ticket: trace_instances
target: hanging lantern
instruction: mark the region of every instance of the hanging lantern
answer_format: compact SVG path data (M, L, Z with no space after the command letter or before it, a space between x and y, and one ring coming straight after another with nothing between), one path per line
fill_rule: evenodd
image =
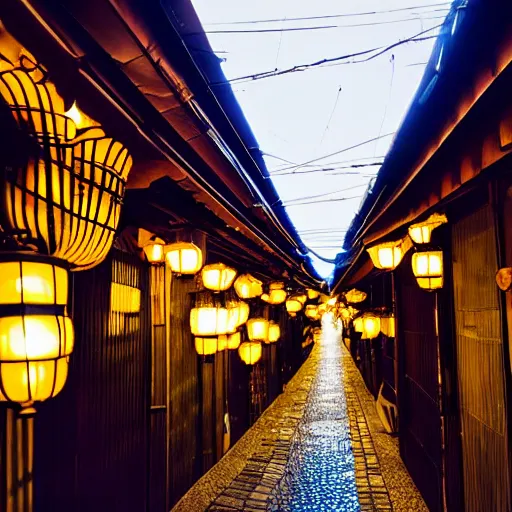
M322 303L318 305L317 308L318 313L320 316L326 313L327 311L327 305L326 303Z
M240 298L245 299L249 299L261 296L263 292L263 283L259 280L249 274L243 274L238 276L234 283L234 287L237 294Z
M397 241L387 242L382 243L367 249L368 252L375 267L379 269L393 270L398 266L406 252L407 252L412 245L410 238L406 237Z
M417 280L419 286L424 289L430 291L442 288L444 280L443 273L443 253L439 250L428 250L414 253L412 257L412 266L413 272Z
M192 242L176 242L165 247L165 256L167 263L172 271L173 272L180 275L192 275L197 274L203 265L203 257L202 250Z
M363 317L359 317L355 319L354 318L353 325L355 332L363 333L364 329L363 321Z
M363 315L363 339L372 339L376 338L379 334L381 325L380 324L380 318L372 313Z
M217 351L220 352L228 348L228 336L230 335L219 335L217 338Z
M312 320L317 320L319 316L318 307L317 305L313 305L309 304L311 305L306 305L305 310L305 316Z
M301 293L297 293L299 294L295 294L294 297L297 301L298 300L304 305L307 300L307 294Z
M301 301L297 298L293 296L286 300L286 307L287 311L290 315L291 317L296 316L296 313L302 310L303 305Z
M331 297L327 302L328 307L334 307L337 303L337 297Z
M72 321L67 315L68 281L68 273L64 263L54 258L23 252L6 252L0 254L0 274L2 278L0 284L0 400L19 403L28 412L33 412L32 404L56 396L62 389L67 379L69 356L73 351L74 337Z
M350 311L349 308L345 307L344 307L339 310L341 318L344 320L347 320L352 316Z
M307 289L307 295L308 299L313 300L318 298L320 294L321 293L317 291L312 289Z
M149 263L155 264L160 263L164 261L164 245L163 241L161 242L157 242L151 243L143 247L143 250L145 254L147 259Z
M205 265L202 271L202 278L205 288L215 291L223 291L228 289L233 282L237 274L236 270L221 263Z
M269 323L269 330L268 343L274 343L278 341L280 337L281 333L280 331L280 327L278 323L271 321Z
M384 316L380 318L381 328L380 326L381 331L386 337L393 338L395 337L396 326L395 323L395 319L394 315L390 315L388 316Z
M132 159L123 145L107 136L97 122L81 112L76 104L67 112L54 84L48 80L48 73L28 52L22 51L19 60L11 64L3 58L0 74L0 94L21 131L31 139L32 144L26 144L25 162L14 165L0 176L0 188L3 194L0 209L3 231L7 233L23 233L25 237L19 237L19 243L35 243L40 251L68 262L73 270L84 270L95 266L105 259L111 247L118 227L127 178L132 165Z
M227 348L230 350L237 350L241 343L241 333L242 332L238 331L234 333L227 336Z
M276 289L274 290L270 290L268 294L262 294L261 297L262 300L270 304L275 305L281 304L285 301L287 296L287 292L283 289Z
M214 298L208 293L198 293L195 306L190 313L190 321L191 331L195 336L206 337L212 337L228 333L228 325L229 315L228 310L219 300Z
M236 301L233 303L227 303L228 310L229 314L228 321L228 332L233 333L239 327L246 323L249 317L250 311L250 307L246 302L240 301Z
M262 347L261 343L257 342L243 342L238 349L239 355L243 362L248 365L253 365L257 363L260 359L262 355Z
M354 304L363 302L367 298L367 294L365 292L355 289L353 289L345 293L345 298L348 303L350 303Z
M211 355L215 354L218 350L218 339L215 337L195 337L195 348L198 355L204 356Z
M269 321L261 316L257 318L252 318L247 321L247 332L249 340L256 341L267 342L269 338Z
M443 214L433 213L429 218L422 222L411 225L408 230L409 235L416 244L426 244L430 243L431 237L433 230L443 224L448 222L447 216Z
M269 290L271 291L276 290L280 290L284 289L285 285L285 283L281 281L274 281L269 284Z

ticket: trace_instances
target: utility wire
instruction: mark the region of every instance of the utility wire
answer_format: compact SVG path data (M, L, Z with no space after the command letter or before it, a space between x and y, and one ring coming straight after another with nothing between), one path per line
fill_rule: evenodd
M358 162L366 160L379 159L384 159L386 155L382 155L378 156L370 156L355 158L339 161L329 162L323 165L332 165L337 167L335 168L342 168L337 165L350 164L353 162ZM271 173L284 171L293 168L298 164L282 158L272 155L263 152L264 155L271 156L274 158L282 160L283 162L287 162L292 165L277 164L285 167L280 168L276 168L268 171ZM307 165L303 165L303 167L319 167L319 164L309 164Z
M320 149L324 140L324 138L329 128L332 119L336 109L342 89L342 88L343 87L339 86L334 105L331 112L327 123L324 130L320 141L319 148Z
M289 207L300 206L305 205L335 202L346 201L363 197L363 195L358 195L360 196L356 196L344 198L326 199L317 201L313 201L296 203L286 206Z
M282 202L283 206L287 206L291 203L293 203L297 201L301 201L311 199L322 197L338 193L343 192L357 188L364 187L362 186L367 186L367 183L363 183L365 184L360 184L329 192L315 195L311 195L293 199L286 201Z
M379 162L369 163L355 164L344 166L340 166L310 169L298 172L297 171L283 172L276 171L271 173L271 178L291 175L308 174L318 172L326 172L326 174L333 175L343 174L344 175L362 175L357 172L339 172L333 173L329 171L336 171L339 169L361 168L368 167L380 166L384 163L381 161Z
M281 70L275 71L275 70L257 73L255 74L242 76L220 82L214 82L210 84L211 86L224 85L235 82L256 80L304 70L330 63L336 63L340 61L369 54L374 54L367 58L356 62L365 62L385 53L398 46L412 42L419 42L438 37L437 35L425 37L419 37L425 34L441 27L442 23L422 31L405 39L400 40L388 46L381 46L332 58L327 58L307 64L300 64Z
M441 16L423 17L414 17L394 20L380 21L364 23L351 24L329 25L312 26L306 27L299 27L256 29L239 29L213 30L201 32L192 32L185 35L188 37L204 34L258 34L292 32L299 32L337 29L344 28L351 28L366 27L399 23L409 22L423 20L444 19L445 15Z
M444 2L440 3L392 9L377 11L372 11L353 13L347 13L331 15L326 15L302 17L271 19L257 20L237 21L225 22L205 23L204 26L225 25L250 24L268 23L302 21L307 21L321 19L327 19L347 17L352 17L372 15L383 14L387 14L395 12L400 12L435 7L441 7L447 5L451 5L451 2ZM444 8L438 10L449 10L449 6ZM426 11L429 12L436 12L434 11Z

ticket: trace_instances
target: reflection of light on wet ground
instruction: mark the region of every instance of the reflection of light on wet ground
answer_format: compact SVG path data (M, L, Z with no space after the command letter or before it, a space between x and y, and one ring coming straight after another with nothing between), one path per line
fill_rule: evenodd
M333 511L348 512L360 510L355 480L354 459L350 443L349 423L343 385L339 333L333 326L329 315L324 315L321 348L322 352L320 365L308 399L304 416L299 426L291 450L289 464L278 493L279 511Z

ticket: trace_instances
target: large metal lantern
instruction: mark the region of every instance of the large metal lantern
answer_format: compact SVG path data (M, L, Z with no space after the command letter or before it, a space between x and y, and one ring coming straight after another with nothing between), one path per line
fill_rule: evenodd
M252 318L247 321L247 333L249 340L254 341L263 342L267 342L269 338L269 322L267 319L260 317L256 318Z
M410 238L417 244L426 244L430 243L433 230L442 225L448 222L447 216L443 214L433 213L429 218L422 222L411 225L408 230Z
M214 337L220 335L227 334L229 326L229 313L227 308L219 300L212 297L210 293L206 292L204 293L198 293L196 299L195 304L190 313L190 325L192 334L201 337Z
M351 304L355 304L363 302L367 298L367 294L365 292L358 290L354 288L349 291L345 293L345 298L347 302Z
M373 247L366 249L375 267L379 269L392 270L398 266L406 252L409 250L412 245L410 238L406 236L406 238L395 241L381 243Z
M413 272L420 287L429 291L439 289L443 287L444 280L443 269L443 252L440 250L428 250L414 253L411 260Z
M243 274L238 276L234 283L234 287L237 294L240 298L245 299L249 299L261 296L263 292L263 283L259 280L250 274Z
M203 265L203 254L201 249L192 242L176 242L165 247L165 257L168 265L173 272L180 275L195 275L200 271Z
M148 262L153 264L162 263L164 260L164 245L163 241L152 241L143 247L143 250L148 261Z
M198 355L204 356L211 355L215 354L218 350L218 341L217 337L195 337L195 348Z
M242 343L238 349L239 356L245 364L249 365L253 365L257 363L261 359L262 353L262 346L260 342L255 342L251 341Z
M274 343L278 341L280 337L281 333L280 327L278 323L271 321L269 323L269 328L268 343Z
M67 378L69 356L73 351L74 337L72 321L67 315L68 283L68 272L64 262L50 257L46 257L31 253L20 252L14 253L0 253L0 274L2 278L0 282L0 400L20 403L26 412L33 411L32 406L34 402L43 401L56 395L62 390Z
M132 160L124 146L106 135L102 129L75 106L72 111L65 112L63 100L47 77L46 70L26 55L9 67L4 60L0 77L0 94L8 106L20 130L35 142L28 151L22 164L9 167L0 175L0 189L3 195L0 205L1 222L4 232L25 235L20 241L37 247L38 251L67 261L73 270L84 270L92 267L104 260L110 250L119 221L127 177L132 165Z
M228 289L232 284L237 274L236 270L222 263L217 263L204 266L202 272L202 278L205 288L215 291L223 291Z
M301 311L303 307L303 304L298 297L293 296L286 300L286 308L289 315L293 317L297 314L297 312Z

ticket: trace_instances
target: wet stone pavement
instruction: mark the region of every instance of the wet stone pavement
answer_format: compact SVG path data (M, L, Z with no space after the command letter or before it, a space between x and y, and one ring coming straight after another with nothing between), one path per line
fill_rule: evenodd
M286 389L221 461L199 480L172 510L179 512L222 512L245 511L250 512L273 511L293 512L322 511L388 511L427 512L426 508L400 459L396 440L385 434L375 411L374 402L338 333L327 320L323 327L322 342L314 348L310 356L288 385Z

